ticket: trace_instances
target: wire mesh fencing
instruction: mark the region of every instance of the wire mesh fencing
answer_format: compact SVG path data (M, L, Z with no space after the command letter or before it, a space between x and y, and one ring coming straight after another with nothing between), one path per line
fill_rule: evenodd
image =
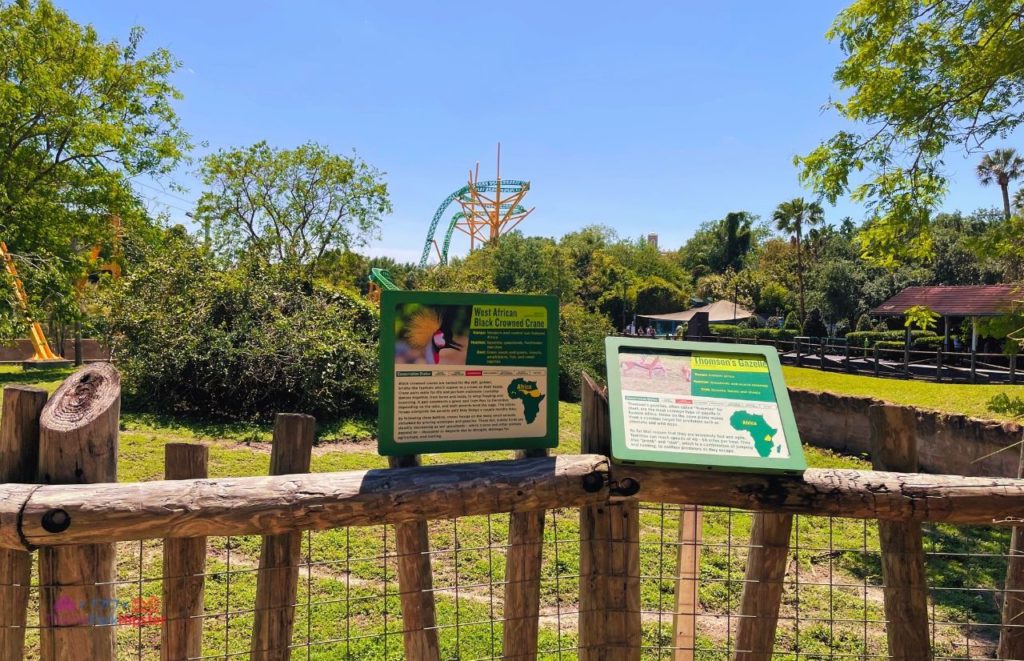
M737 642L753 515L741 510L643 503L639 510L638 582L641 659L725 660L743 651ZM874 521L798 515L794 520L778 618L774 659L888 658L878 527ZM371 526L302 533L291 647L291 659L405 659L398 552L394 526ZM428 523L437 637L441 659L475 660L509 658L503 648L508 590L509 515L493 514ZM1008 528L924 525L931 646L937 659L995 659L1010 537ZM27 658L38 658L41 626L116 627L118 659L160 659L163 572L161 540L117 543L117 571L112 600L56 600L50 623L38 621L40 591L67 587L40 586L34 573L26 640ZM252 652L261 537L209 537L205 575L202 659L247 658ZM539 575L529 588L538 590L537 659L579 659L581 519L576 508L545 512Z

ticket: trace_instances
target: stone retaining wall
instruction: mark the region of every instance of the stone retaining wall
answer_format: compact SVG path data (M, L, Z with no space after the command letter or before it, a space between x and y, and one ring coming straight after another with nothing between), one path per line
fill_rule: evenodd
M987 420L917 408L920 465L923 472L971 476L1017 477L1022 427L1018 423ZM790 388L790 395L801 439L804 443L849 454L868 454L870 441L868 407L882 401L870 398L839 395Z

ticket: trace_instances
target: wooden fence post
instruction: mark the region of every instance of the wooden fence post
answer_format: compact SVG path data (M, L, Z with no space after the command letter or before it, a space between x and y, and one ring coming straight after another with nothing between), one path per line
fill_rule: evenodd
M970 367L969 382L972 384L976 383L976 375L977 353L976 346L972 345L970 355Z
M1000 633L997 656L1001 659L1024 659L1024 526L1016 526L1012 529L1006 577L1004 584L1004 597L1001 616L1002 626ZM1017 477L1024 478L1024 438L1022 440Z
M877 343L873 346L874 364L874 376L878 378L880 371L880 367L879 363L880 357L880 350Z
M38 463L39 418L47 399L47 391L37 388L16 385L5 387L3 391L2 416L0 420L0 482L23 483L35 483ZM0 659L14 661L23 658L32 557L28 551L0 550Z
M852 373L851 356L849 341L848 339L844 347L844 357L845 369L847 373Z
M794 342L795 354L795 363L796 367L802 367L801 352L801 342L799 338L795 338Z
M540 584L545 516L545 510L510 514L509 537L509 546L506 557L506 579L504 609L503 656L510 659L534 660L537 656L540 603ZM541 449L517 451L517 458L540 457L548 456L548 449Z
M40 608L40 656L43 661L68 661L80 659L111 660L115 658L117 603L115 599L116 547L114 543L45 547L39 551ZM66 379L43 409L40 419L38 481L44 484L63 484L116 482L120 402L120 377L110 364L100 363L84 367ZM52 533L76 525L63 510L57 509L47 515L44 525Z
M793 515L761 512L753 514L753 523L740 611L741 616L737 628L735 661L769 661L772 657L789 553L789 545L793 522Z
M676 602L673 627L674 631L673 661L691 661L695 658L696 636L696 621L699 608L699 582L703 519L701 507L685 505L681 508L678 532L678 575L676 585Z
M819 338L819 366L820 370L825 371L825 343L824 338Z
M936 381L941 383L943 379L943 352L941 347L937 350L936 363L937 368L936 375Z
M580 564L580 658L585 661L635 661L641 658L641 623L639 581L639 505L635 502L616 502L582 507L580 514L581 555ZM607 395L584 372L582 391L582 452L609 455L611 437Z
M253 661L285 661L289 660L301 551L302 533L286 533L263 537L257 582L253 631L251 640L250 657ZM311 416L299 414L278 414L275 419L270 470L270 475L285 475L309 472L316 420Z
M932 659L929 634L928 597L921 526L919 522L898 522L878 521L884 589L884 607L887 623L886 629L890 656L896 661ZM916 412L912 409L890 405L874 405L868 408L871 431L871 452L873 469L912 473L918 471L917 427Z
M204 606L204 588L207 546L207 537L169 538L164 540L163 555L161 661L183 661L201 656ZM165 479L173 480L208 478L208 449L205 445L186 443L170 443L165 446Z
M428 524L425 520L395 524L398 576L403 625L403 644L406 658L436 661L440 655L432 577ZM421 465L420 455L389 456L389 467L394 468L407 468Z

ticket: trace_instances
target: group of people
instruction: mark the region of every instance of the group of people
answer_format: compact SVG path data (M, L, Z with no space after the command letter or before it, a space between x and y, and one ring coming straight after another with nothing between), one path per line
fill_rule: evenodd
M625 334L630 336L647 337L653 338L657 336L654 326L643 327L639 326L634 323L630 323L625 330Z

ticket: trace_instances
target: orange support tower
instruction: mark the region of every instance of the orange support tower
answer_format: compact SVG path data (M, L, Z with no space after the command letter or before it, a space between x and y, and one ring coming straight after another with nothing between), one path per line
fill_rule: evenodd
M13 260L4 242L0 241L0 252L7 272L13 280L16 298L30 324L30 338L34 351L34 357L25 363L69 363L53 352L49 346L39 323L31 319L27 296Z

